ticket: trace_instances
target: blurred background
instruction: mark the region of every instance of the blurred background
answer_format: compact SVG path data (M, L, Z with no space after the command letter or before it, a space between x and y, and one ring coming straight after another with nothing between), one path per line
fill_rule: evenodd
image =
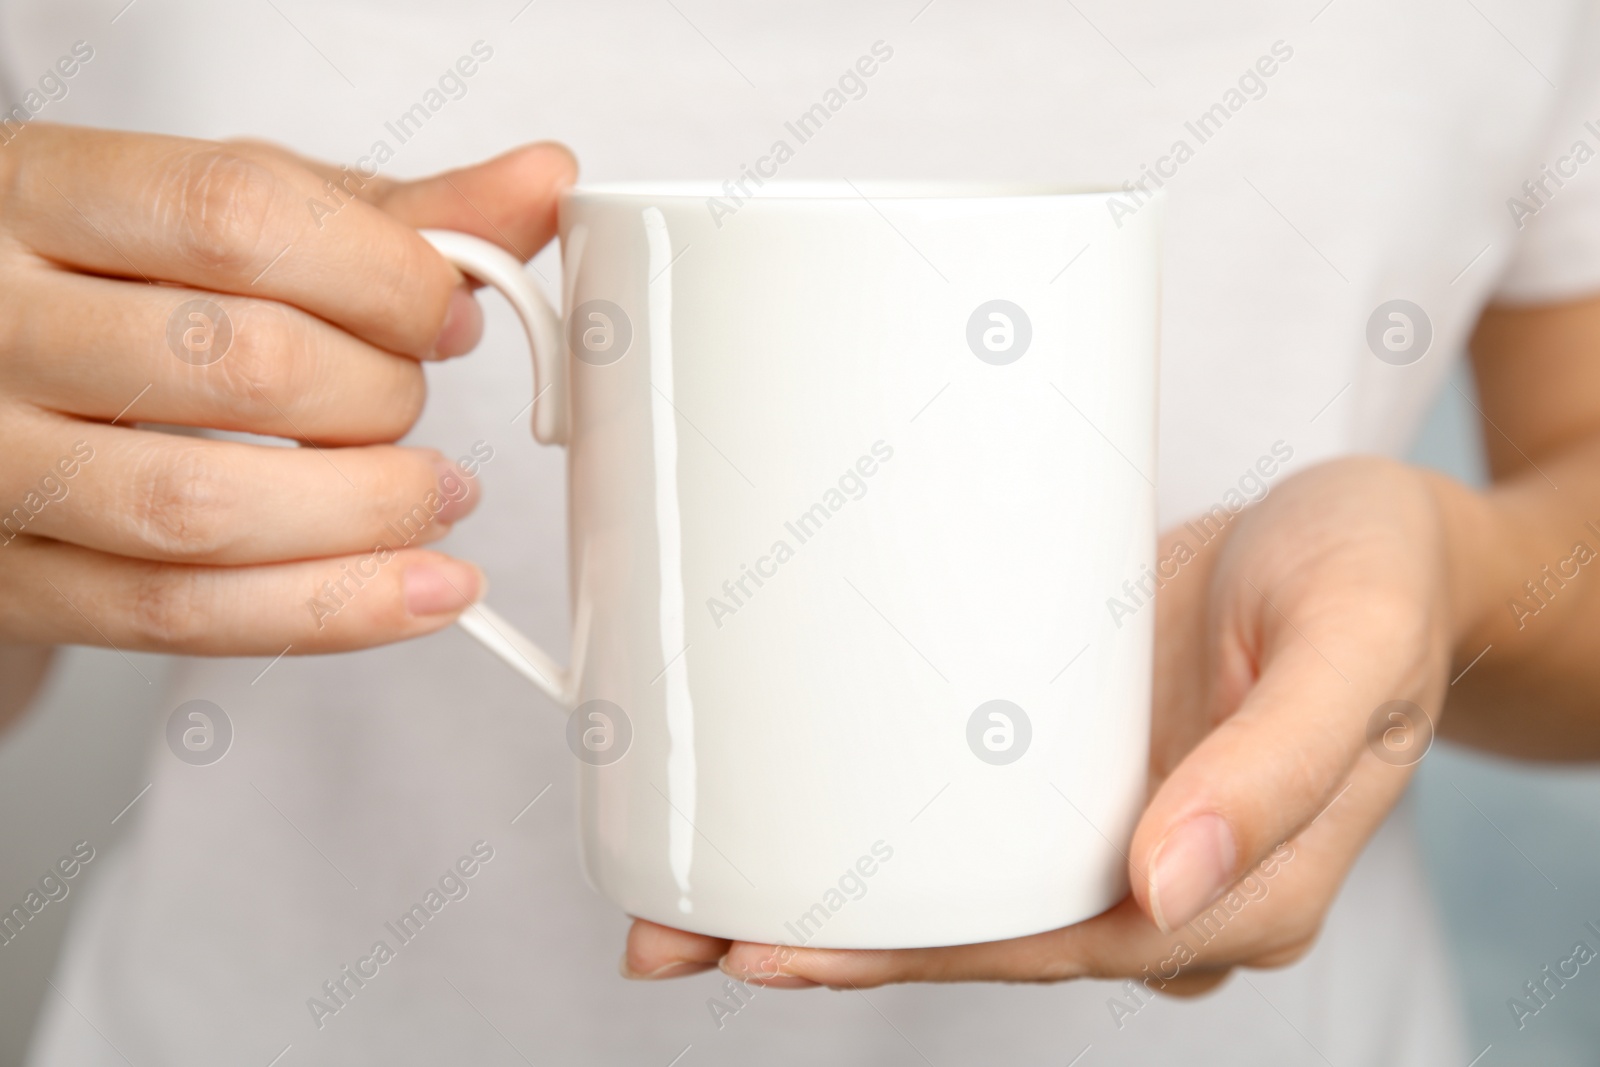
M1469 1024L1475 1067L1595 1063L1600 1045L1600 968L1591 964L1520 1029L1507 1002L1544 968L1567 958L1580 939L1600 950L1600 941L1583 927L1600 918L1600 768L1516 764L1476 755L1440 742L1424 761L1412 786L1428 866L1443 914ZM63 854L63 844L89 838L102 850L129 824L148 780L143 767L158 725L172 709L159 705L164 657L72 648L59 657L43 697L30 716L0 740L0 903L9 910ZM15 942L0 946L0 1065L20 1064L71 913L98 869L91 862L63 901L51 903ZM1453 388L1445 388L1414 449L1413 460L1478 485L1484 478L1476 413L1465 398L1473 393L1466 373L1458 373ZM130 666L152 684L129 686Z

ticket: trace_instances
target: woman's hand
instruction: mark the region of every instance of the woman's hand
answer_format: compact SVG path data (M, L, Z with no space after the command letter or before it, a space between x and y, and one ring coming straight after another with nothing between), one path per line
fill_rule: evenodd
M461 276L415 232L424 225L468 230L532 254L554 231L556 197L576 171L571 155L559 146L536 145L444 177L404 184L307 163L278 148L35 125L0 151L0 644L80 643L197 654L272 655L365 647L431 632L449 623L480 591L477 569L426 548L473 508L470 481L434 450L394 446L420 413L426 390L420 362L465 353L479 338L481 315ZM137 422L274 434L312 447L275 448L148 431Z
M1489 522L1487 515L1460 516L1477 499L1426 474L1381 459L1331 461L1286 481L1203 545L1187 527L1171 531L1161 540L1160 559L1172 559L1183 542L1195 553L1158 594L1151 798L1127 853L1133 895L1108 912L1074 926L1014 940L947 948L858 952L730 942L635 921L622 966L630 977L668 977L720 966L740 980L775 986L867 987L899 981L1050 981L1080 977L1134 977L1156 992L1193 993L1212 987L1234 966L1278 967L1308 950L1348 870L1403 791L1442 703L1461 614L1453 603L1448 532L1452 521ZM1409 701L1419 712L1387 707L1393 701Z

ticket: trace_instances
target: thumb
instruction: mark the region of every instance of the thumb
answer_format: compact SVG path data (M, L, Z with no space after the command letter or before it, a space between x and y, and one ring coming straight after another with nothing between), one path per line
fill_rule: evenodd
M452 229L481 237L528 261L556 232L559 195L575 181L578 168L574 155L564 146L552 141L522 146L486 161L418 180L384 184L372 199L377 207L411 227Z
M519 147L482 163L417 180L381 184L372 194L372 204L399 221L419 229L438 228L468 233L494 243L526 262L556 234L559 195L576 180L577 160L565 146L551 141ZM437 354L446 358L473 350L482 334L482 311L470 291L476 284L469 283L454 294L436 346Z
M1353 693L1309 647L1282 649L1264 665L1261 675L1235 713L1220 723L1178 766L1163 783L1138 825L1129 855L1133 895L1159 928L1169 933L1193 919L1278 846L1310 825L1339 793L1363 751L1364 696Z

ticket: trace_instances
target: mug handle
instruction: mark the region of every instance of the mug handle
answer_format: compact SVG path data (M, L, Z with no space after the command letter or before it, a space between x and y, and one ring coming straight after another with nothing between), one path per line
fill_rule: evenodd
M533 436L543 444L565 445L568 438L568 397L560 318L525 272L524 265L501 248L472 235L448 230L421 230L421 234L445 258L465 274L498 290L511 304L521 322L531 349L534 369ZM569 671L485 604L471 605L457 620L459 627L557 702L564 710L572 707L575 683Z

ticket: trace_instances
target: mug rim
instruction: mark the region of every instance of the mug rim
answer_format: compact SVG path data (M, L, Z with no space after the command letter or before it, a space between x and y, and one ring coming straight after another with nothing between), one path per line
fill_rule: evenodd
M698 201L735 196L742 202L833 202L866 200L952 200L1105 198L1126 191L1113 185L1011 181L974 181L886 180L768 179L748 195L713 179L675 179L646 181L634 180L599 182L575 185L562 193L564 199L587 201Z

